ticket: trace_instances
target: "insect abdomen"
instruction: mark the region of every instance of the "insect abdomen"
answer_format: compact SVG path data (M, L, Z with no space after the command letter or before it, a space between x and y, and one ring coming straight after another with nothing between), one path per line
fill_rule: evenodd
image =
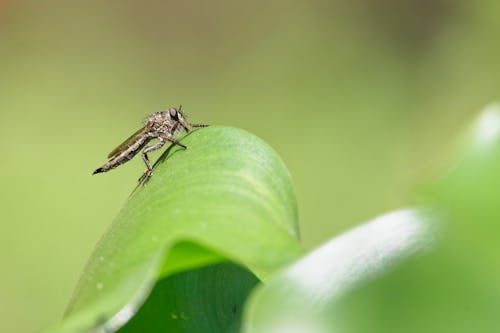
M129 146L120 153L116 155L112 158L105 164L101 167L95 170L93 173L94 174L106 172L123 164L127 162L133 158L148 142L151 138L147 136L141 136Z

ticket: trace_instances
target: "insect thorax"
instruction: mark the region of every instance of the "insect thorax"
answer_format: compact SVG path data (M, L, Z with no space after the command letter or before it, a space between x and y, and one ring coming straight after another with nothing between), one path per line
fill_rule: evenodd
M147 118L146 125L150 132L152 136L157 136L161 134L169 134L167 133L173 134L171 130L175 122L170 116L168 112L164 111L159 111L161 112L156 112Z

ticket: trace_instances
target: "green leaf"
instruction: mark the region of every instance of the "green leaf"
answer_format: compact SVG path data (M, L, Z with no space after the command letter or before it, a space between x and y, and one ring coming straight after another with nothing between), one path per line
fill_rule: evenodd
M431 225L423 212L407 209L387 214L362 225L330 241L305 256L266 283L253 294L246 309L244 332L249 333L293 332L316 333L335 332L330 321L332 307L347 294L367 282L390 271L399 263L410 256L428 249L432 241Z
M420 209L393 213L357 228L333 240L278 274L252 294L244 316L245 333L290 332L324 333L334 332L497 332L500 326L498 311L500 307L500 201L500 105L491 105L480 115L464 145L457 162L444 177L419 195Z
M164 306L170 310L159 318L184 320L186 332L197 327L209 327L214 333L233 329L239 320L238 316L228 316L227 311L233 312L234 306L241 307L244 297L259 279L264 279L302 254L302 250L298 243L297 208L289 172L276 153L260 139L242 130L222 127L209 127L192 132L180 141L189 147L186 151L173 146L161 156L150 181L132 195L110 228L98 244L83 273L62 323L51 331L72 332L84 332L94 330L115 331L129 320L147 298L156 282L160 281L154 291L174 296ZM197 297L191 291L211 289L214 294L229 295L212 301L214 318L206 318L199 308L207 305L189 298L182 302L181 291L185 290L188 296ZM193 268L222 262L229 261L234 263L213 266L207 270ZM140 319L132 329L140 330ZM178 272L194 269L186 274ZM148 314L141 314L141 318L148 318ZM208 277L215 274L219 280ZM210 301L209 293L204 293ZM199 321L207 321L206 325Z
M230 263L212 265L175 274L158 282L145 304L141 307L138 313L120 330L121 333L142 332L215 332L235 333L240 332L241 315L244 303L248 295L258 282L257 278L247 270Z

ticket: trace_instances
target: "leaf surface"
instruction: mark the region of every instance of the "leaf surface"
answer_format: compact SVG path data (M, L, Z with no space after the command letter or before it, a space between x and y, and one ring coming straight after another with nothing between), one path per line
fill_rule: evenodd
M181 142L189 147L186 151L172 146L159 158L150 182L133 193L109 229L97 245L82 275L62 323L50 331L57 332L116 331L132 317L147 298L156 282L160 281L154 291L162 292L160 285L175 286L173 294L191 284L193 290L214 287L214 292L224 295L229 287L234 289L234 296L215 305L214 315L226 316L227 303L240 302L251 286L300 256L303 252L298 242L298 227L296 202L289 172L277 154L262 140L242 130L225 127L209 127L194 131L182 138ZM182 309L174 296L167 315L172 320L172 313L184 313L182 321L209 321L212 332L222 332L233 324L214 318L204 318L200 307L207 305L200 303L188 310ZM195 278L211 273L217 274L223 281ZM235 264L217 265L207 270L195 270L200 267L228 261ZM179 273L190 269L195 269L191 275Z

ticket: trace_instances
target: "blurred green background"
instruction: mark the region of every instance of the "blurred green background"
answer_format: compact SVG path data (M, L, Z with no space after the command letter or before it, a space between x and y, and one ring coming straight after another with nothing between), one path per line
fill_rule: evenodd
M110 173L91 177L91 172L105 162L107 153L135 130L149 113L182 103L191 121L241 127L263 138L279 152L292 173L298 197L303 245L309 249L358 223L389 210L412 203L414 190L440 173L468 121L486 104L500 98L500 36L499 3L495 1L407 0L209 1L0 1L0 169L2 188L0 195L0 332L35 332L60 318L92 247L124 203L144 168L140 158Z

